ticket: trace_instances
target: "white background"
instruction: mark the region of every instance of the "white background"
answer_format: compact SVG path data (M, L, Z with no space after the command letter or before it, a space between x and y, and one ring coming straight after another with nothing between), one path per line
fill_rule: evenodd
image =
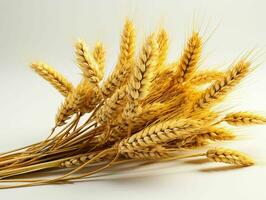
M248 110L266 114L266 68L265 64L266 26L266 3L262 0L201 0L197 1L187 0L136 1L116 0L111 1L105 0L64 0L0 0L0 89L1 93L0 104L1 108L0 125L0 152L5 151L18 147L37 142L46 137L54 122L54 116L62 98L55 90L31 71L28 66L31 61L42 60L54 66L75 83L80 79L80 73L74 62L73 44L77 38L84 38L91 47L98 40L104 41L107 51L108 73L117 59L119 37L126 15L134 20L137 28L138 40L141 42L146 34L163 26L169 31L171 44L169 60L177 59L194 22L204 33L204 28L208 27L203 36L207 38L211 34L211 39L205 43L203 66L226 67L239 56L255 48L257 53L251 58L256 58L254 65L261 63L258 69L236 89L221 108L236 110ZM5 190L0 191L0 199L108 199L190 199L266 199L266 167L264 161L266 157L266 138L265 127L237 128L236 133L242 135L239 141L224 145L247 152L257 160L258 164L249 168L225 170L225 165L217 163L174 162L149 165L130 170L114 171L112 175L102 177L98 180L66 185L55 185ZM218 26L214 34L210 32Z

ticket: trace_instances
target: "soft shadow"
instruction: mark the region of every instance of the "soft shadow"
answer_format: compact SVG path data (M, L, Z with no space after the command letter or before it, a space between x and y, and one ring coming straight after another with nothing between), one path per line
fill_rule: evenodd
M198 170L201 172L219 172L233 170L245 168L242 166L221 166L219 167L214 167L203 169Z

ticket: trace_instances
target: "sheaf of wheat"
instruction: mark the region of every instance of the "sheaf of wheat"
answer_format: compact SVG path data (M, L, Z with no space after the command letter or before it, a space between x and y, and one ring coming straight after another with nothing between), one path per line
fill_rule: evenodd
M105 69L105 49L102 43L97 42L95 47L89 48L84 40L78 40L75 46L75 53L77 64L82 73L80 83L75 86L52 67L42 62L35 62L31 64L32 69L59 91L64 99L56 114L55 121L55 126L47 139L23 148L0 154L0 182L11 182L16 184L0 186L0 188L6 188L56 183L69 182L88 177L113 165L139 160L156 162L163 160L184 159L197 156L206 157L211 161L227 163L242 166L249 166L254 164L253 160L247 155L237 151L220 147L211 148L207 145L222 141L235 140L236 136L225 124L230 126L266 124L266 117L246 111L231 113L218 112L212 108L223 100L253 69L253 64L246 56L235 62L225 71L207 70L203 71L199 69L204 41L200 33L193 30L185 45L183 52L178 59L171 62L167 61L169 41L167 31L161 28L158 33L152 33L148 36L140 49L136 51L136 34L133 22L127 19L122 32L118 60L111 74L103 80ZM13 176L46 169L61 169L67 167L64 174L54 178L26 179L14 179ZM204 91L197 88L202 85L208 85ZM86 168L97 163L96 169ZM195 154L194 149L201 152ZM79 173L84 168L88 169Z

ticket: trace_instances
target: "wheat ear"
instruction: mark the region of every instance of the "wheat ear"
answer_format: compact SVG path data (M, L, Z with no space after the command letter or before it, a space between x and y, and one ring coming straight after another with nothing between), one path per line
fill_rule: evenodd
M194 111L197 110L210 107L215 103L216 103L223 99L233 88L236 85L248 74L250 67L250 63L243 60L240 60L233 68L226 72L222 78L216 81L205 91L202 94L195 102L193 106Z
M207 151L206 156L209 160L217 162L221 162L238 165L241 166L249 166L254 164L254 161L247 155L237 151L231 149L219 148L214 148L216 149L211 149Z
M222 72L211 70L207 71L205 71L196 73L194 77L192 79L191 77L190 83L194 85L196 85L210 83L210 82L218 80L223 77L224 73Z
M180 83L184 82L191 78L192 75L195 71L201 55L202 47L202 42L198 32L193 32L192 36L190 38L187 43L183 53L179 61L177 72L177 73L174 77L174 81Z
M255 124L266 124L266 118L260 115L248 112L238 112L234 113L231 113L225 116L224 121L231 125L236 126L254 125Z
M158 65L159 67L164 64L166 59L169 47L169 40L167 32L163 29L161 29L158 34L157 36L158 50L159 54L158 52Z
M132 119L140 113L139 101L143 99L147 95L151 81L153 77L153 71L157 65L158 57L158 45L154 34L151 34L146 40L142 48L137 61L132 70L132 73L129 81L127 85L127 93L128 101L126 105L120 118L120 122L118 123L117 127L113 129L113 134L120 134L125 135L123 133L128 128L130 123Z
M187 119L173 119L164 122L160 122L149 126L145 128L141 131L137 133L136 133L130 137L125 139L121 142L120 143L119 147L121 152L131 152L135 150L136 149L163 143L171 141L177 139L177 138L185 135L189 135L194 129L194 131L199 128L201 122Z
M147 94L149 90L153 76L153 71L157 65L158 57L158 45L154 36L154 34L153 34L149 37L148 37L144 45L143 46L138 59L133 69L132 74L128 83L128 87L127 88L129 101L127 105L126 113L127 117L125 118L131 118L133 117L129 115L134 115L135 117L135 110L137 106L137 102L143 99Z
M103 124L115 119L118 114L119 114L118 112L123 109L125 103L126 97L126 86L123 87L118 89L117 89L113 95L108 99L107 99L102 107L100 107L100 108L95 115L95 118L98 123Z
M58 72L52 67L44 63L39 62L37 63L33 63L31 64L31 68L42 77L55 87L62 95L66 97L73 89L73 85L62 75Z
M93 52L93 56L98 65L99 69L99 80L102 80L104 76L105 72L105 50L103 44L99 42L97 42Z
M95 60L91 54L89 52L86 44L83 40L79 40L76 42L75 49L75 50L77 62L79 66L83 72L84 76L93 84L98 84L99 80L99 77L101 77L98 66Z
M79 111L83 106L85 103L87 97L88 99L87 93L89 89L88 90L88 85L84 79L71 93L67 96L62 104L58 110L55 121L57 126L59 126L64 125L66 120L71 116Z
M130 73L131 67L134 62L134 58L135 52L136 43L135 28L131 20L126 20L123 32L121 36L120 48L120 52L119 56L118 61L114 70L111 74L103 84L101 88L102 93L106 99L107 98L110 97L115 91L115 90L123 85L126 81Z
M125 157L137 160L152 160L163 159L169 157L169 153L166 148L165 148L161 146L157 145L154 147L148 148L137 150L136 150L133 152L129 152L124 154Z

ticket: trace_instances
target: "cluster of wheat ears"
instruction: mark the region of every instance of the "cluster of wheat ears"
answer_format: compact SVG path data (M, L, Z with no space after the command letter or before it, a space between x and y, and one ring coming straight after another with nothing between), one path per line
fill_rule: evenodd
M165 62L168 51L168 34L163 28L147 37L137 56L135 55L136 41L136 33L132 21L126 20L121 36L120 51L117 63L113 71L106 80L103 80L105 68L105 51L102 43L97 43L94 49L89 51L84 40L78 40L75 46L75 52L77 63L82 72L82 79L76 87L52 67L42 62L35 62L31 64L32 69L55 87L64 96L64 101L59 108L55 120L56 125L49 137L43 141L20 149L0 154L0 182L11 182L16 184L0 186L0 188L5 188L54 183L70 182L87 177L113 165L139 160L151 160L155 161L181 159L200 156L205 157L211 161L228 163L240 166L248 166L255 163L248 155L234 150L218 147L213 147L206 150L207 145L219 141L234 140L237 136L223 125L227 123L232 126L259 124L266 124L266 118L262 116L248 112L227 113L216 111L213 106L221 102L228 93L244 78L252 71L251 63L246 56L233 63L231 67L226 72L211 70L200 71L198 67L201 56L203 42L199 32L193 31L187 42L180 58L176 61L169 64ZM68 168L64 174L54 178L32 179L14 179L14 176L44 169L59 169ZM206 85L206 89L200 89L200 85ZM190 149L200 149L195 153ZM85 172L79 172L86 167ZM91 170L88 166L94 166Z

